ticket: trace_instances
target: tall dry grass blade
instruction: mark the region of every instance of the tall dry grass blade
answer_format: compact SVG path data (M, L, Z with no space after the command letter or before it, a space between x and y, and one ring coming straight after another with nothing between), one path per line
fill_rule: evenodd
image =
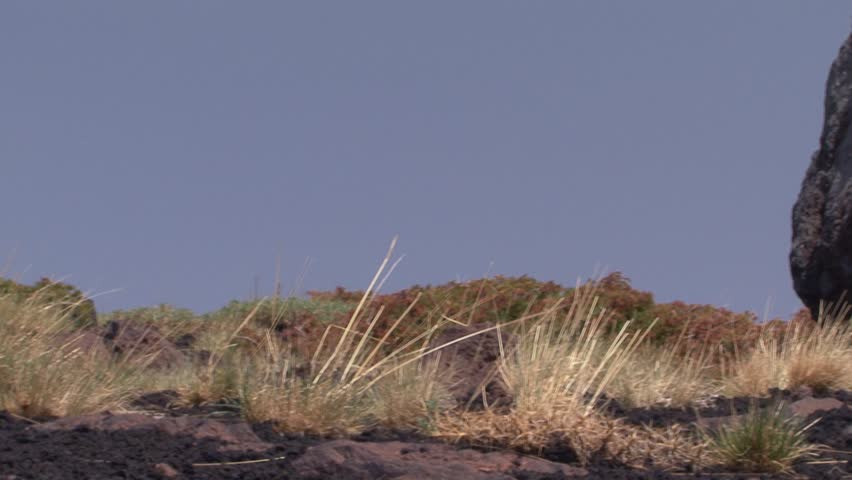
M391 244L386 255L352 315L336 347L323 366L312 381L313 384L317 384L336 358L348 339L349 332L353 331L354 326L372 291L382 272L389 262L398 239L396 235L392 240Z
M373 359L380 349L382 345L384 345L391 334L397 327L401 323L403 319L407 317L410 312L422 296L422 292L419 292L413 301L409 304L405 310L397 319L385 333L367 357L364 362L365 365L370 365ZM362 373L363 371L357 374L353 379L351 383L353 383L361 379L367 373Z
M438 351L455 344L501 327L499 326L492 326L463 336L435 347L427 350L424 352L419 352L414 356L388 372L384 372L363 387L362 392L368 389L385 376L390 374L403 367L425 356ZM504 326L520 323L530 319L528 318L521 318L502 324ZM530 317L537 316L541 314L536 314ZM370 368L376 368L375 364L374 366Z
M341 376L341 382L345 383L349 372L354 364L361 350L364 346L369 336L383 312L385 307L382 305L370 323L367 329L362 336L355 349L352 353L348 362Z

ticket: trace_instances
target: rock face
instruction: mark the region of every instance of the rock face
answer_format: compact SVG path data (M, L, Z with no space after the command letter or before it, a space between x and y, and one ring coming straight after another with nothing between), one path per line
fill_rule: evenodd
M225 422L204 418L196 418L187 416L158 418L138 413L122 413L114 414L108 411L95 414L67 417L32 426L31 429L39 431L68 430L81 430L120 431L133 429L161 431L171 435L189 435L199 439L213 439L220 443L219 450L262 451L268 450L274 446L259 439L246 422Z
M852 291L852 180L852 87L852 34L842 46L830 70L826 88L824 122L819 148L813 155L792 214L793 231L790 264L794 289L816 320L821 299L832 303L848 301L850 297L843 291Z
M513 480L520 478L587 478L589 473L584 469L510 452L494 452L484 453L469 449L459 449L443 444L422 444L403 442L361 443L348 440L334 440L308 449L293 465L297 478L342 478L364 480L383 478L403 480L428 479Z
M490 330L460 341L441 350L440 363L441 371L446 372L449 390L453 397L460 406L474 410L482 409L485 403L498 409L510 406L513 400L512 396L498 372L500 352L497 330ZM491 324L481 323L468 326L454 325L445 328L431 341L429 347L433 348L490 328ZM505 349L510 349L518 341L515 336L503 331L500 334ZM433 358L437 352L426 356L425 361Z
M125 320L114 320L107 323L103 328L102 333L103 343L114 355L149 356L147 360L148 366L156 369L173 367L179 365L187 359L173 343L164 337L156 327L150 325L144 326Z

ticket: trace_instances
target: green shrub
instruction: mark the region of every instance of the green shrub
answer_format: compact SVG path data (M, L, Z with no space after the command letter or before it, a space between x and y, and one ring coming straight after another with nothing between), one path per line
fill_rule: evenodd
M289 298L285 299L273 298L274 299L243 301L233 300L219 310L207 314L202 317L209 321L244 319L260 304L258 309L253 318L253 324L262 328L282 327L301 324L308 320L316 321L324 325L337 321L349 314L353 308L349 303L332 300L311 300L296 298Z
M125 310L115 310L98 316L98 322L102 325L112 321L127 320L147 326L153 326L159 329L161 333L175 340L182 335L195 333L202 325L202 319L191 310L167 304L161 304L153 307L143 307Z
M67 316L76 327L84 327L96 325L97 321L97 316L94 303L91 299L86 298L84 294L74 286L60 282L55 282L47 278L42 278L31 286L21 284L12 280L0 278L0 295L8 295L19 301L31 300L54 309L58 308L67 310Z
M703 432L710 442L715 451L727 467L740 471L776 473L789 471L793 462L802 457L812 454L816 447L807 443L804 433L812 424L802 428L800 421L784 411L782 401L773 407L760 409L753 403L748 413L730 425L720 427L714 436Z

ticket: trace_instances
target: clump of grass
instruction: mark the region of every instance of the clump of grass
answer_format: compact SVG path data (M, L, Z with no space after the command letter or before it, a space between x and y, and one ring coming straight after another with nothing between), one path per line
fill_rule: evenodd
M453 412L438 417L436 436L452 441L499 446L539 454L546 449L562 446L573 453L581 463L600 457L639 463L650 457L664 465L674 465L687 459L697 461L704 447L676 429L661 431L624 425L621 421L610 419L603 413L601 395L623 371L626 375L630 360L654 323L641 332L629 332L629 322L625 322L614 336L607 335L607 312L596 308L595 288L593 284L585 288L574 289L574 298L567 316L555 315L559 310L558 303L540 314L531 327L522 330L514 348L503 350L499 362L499 372L515 402L508 413L498 413L492 410Z
M593 315L596 304L594 284L591 288L577 288L570 310L564 319L553 314L557 311L558 305L546 312L528 329L522 331L516 347L510 352L502 352L499 364L499 372L513 396L516 408L520 410L538 411L545 415L554 408L562 408L567 404L576 406L585 405L584 411L591 412L604 390L623 369L652 326L642 332L629 332L630 323L626 322L617 334L611 337L604 333L607 322L606 310L600 310L599 315Z
M417 430L427 433L434 431L435 416L440 412L447 411L455 407L456 403L446 386L440 380L447 372L439 372L440 355L427 361L410 363L398 368L399 361L393 362L389 367L390 373L377 382L370 391L372 409L370 413L377 423L384 427L399 430Z
M731 366L727 367L728 375L725 384L726 393L734 395L755 396L764 395L769 388L795 389L804 385L818 391L852 387L852 370L848 369L852 362L852 321L848 321L849 306L823 309L816 324L792 322L780 336L772 329L766 329L759 339L755 348L745 356L736 358Z
M308 373L299 368L300 361L269 336L264 351L248 361L240 371L238 394L244 417L253 422L272 421L279 430L290 433L326 436L343 436L357 433L365 427L364 421L369 409L363 396L359 396L354 388L345 388L331 376L314 383Z
M311 359L298 359L267 330L264 341L258 346L239 379L240 399L244 414L251 421L273 421L281 431L328 436L343 436L357 433L378 423L390 427L410 426L418 424L440 407L446 394L438 385L436 367L418 364L426 353L425 347L430 335L440 324L408 341L388 354L381 352L390 336L413 308L419 297L415 298L410 307L401 313L381 338L373 337L373 331L383 312L381 307L371 318L364 315L365 307L374 297L374 287L390 259L395 240L388 254L344 327L333 325L327 327ZM366 328L359 330L358 323L366 323Z
M789 472L793 462L803 457L813 455L817 447L806 442L805 433L815 422L803 427L800 421L783 411L783 403L779 402L774 408L761 409L753 404L747 414L733 420L731 424L720 426L717 432L713 434L703 431L704 436L708 439L712 450L719 460L729 468L740 471L768 473Z
M30 299L50 308L63 310L65 319L71 322L77 327L84 327L96 324L97 318L94 302L72 285L52 280L48 278L42 278L32 285L24 285L9 279L0 278L0 295L7 296L21 302Z
M619 371L607 390L608 395L616 399L625 407L643 407L655 405L663 405L673 407L686 407L696 400L717 393L720 388L710 374L712 367L706 348L694 353L690 352L681 353L682 343L689 329L684 328L673 345L662 347L654 345L642 345L630 357L629 366Z
M454 412L438 415L434 435L447 441L507 448L530 454L543 455L546 451L552 455L556 455L563 461L576 461L585 464L598 460L616 460L624 464L641 468L646 467L649 459L659 468L678 468L685 464L704 465L708 450L706 441L697 441L682 428L677 425L664 430L628 425L619 419L612 419L598 412L589 412L577 405L569 404L560 409L552 409L545 414L537 411L514 409L507 413L497 413L493 410Z
M116 362L112 360L107 352L86 348L84 333L75 329L69 317L77 305L64 303L57 304L40 296L41 289L25 299L7 295L0 296L0 408L28 418L71 415L89 413L104 409L120 407L141 385L138 372L144 368L148 357Z
M175 388L183 399L190 404L195 405L222 400L231 400L238 396L240 377L240 369L253 362L253 356L237 348L235 341L242 331L251 321L262 304L258 303L234 328L227 324L214 325L204 331L204 346L208 354L207 361L200 365L188 363L170 372L157 376L153 382L159 388Z
M98 324L102 325L111 321L128 320L167 331L176 336L188 333L193 333L201 327L201 318L191 310L167 304L161 304L153 307L144 307L126 310L114 310L98 316Z

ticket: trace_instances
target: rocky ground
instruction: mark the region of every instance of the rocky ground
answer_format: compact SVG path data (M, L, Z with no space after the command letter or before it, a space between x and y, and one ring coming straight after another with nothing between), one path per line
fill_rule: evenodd
M169 391L149 394L136 400L132 413L101 413L92 415L35 422L0 413L0 479L25 479L313 479L476 479L487 480L584 478L589 479L654 479L711 478L742 479L790 477L718 472L690 472L687 465L680 473L633 469L603 461L584 466L562 462L571 458L571 453L555 449L543 453L543 457L524 456L517 453L443 444L434 440L400 432L372 431L351 439L339 440L285 436L275 432L269 423L249 425L240 419L234 407L214 406L190 409L169 407L175 396ZM809 430L808 440L827 446L819 457L795 464L795 477L813 479L852 479L852 394L843 390L816 397L804 392L775 391L772 396L758 400L765 406L779 398L789 402L793 411L809 421L818 417L822 420ZM611 403L609 412L632 423L694 426L697 421L711 422L747 411L750 398L716 399L697 411L665 408L625 409Z

